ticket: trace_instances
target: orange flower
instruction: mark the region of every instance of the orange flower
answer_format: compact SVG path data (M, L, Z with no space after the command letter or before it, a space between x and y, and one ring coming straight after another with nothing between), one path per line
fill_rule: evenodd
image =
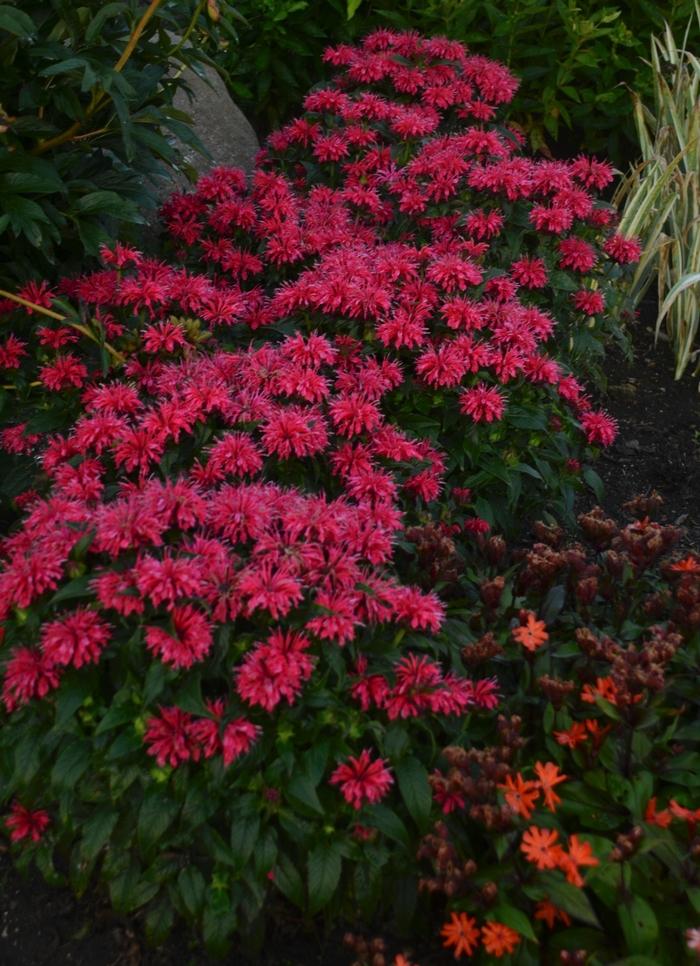
M669 569L673 571L685 573L700 574L700 559L690 555L688 557L671 565Z
M562 851L561 847L558 843L558 831L550 829L542 829L536 826L531 826L523 835L520 848L528 860L537 866L538 870L549 870L559 867Z
M557 742L561 745L568 747L573 750L580 744L585 742L587 739L586 725L581 722L574 722L569 729L564 731L554 732L554 736Z
M595 748L598 749L606 735L611 729L611 725L607 725L602 727L596 719L585 719L584 723L588 732L592 737Z
M402 954L397 954L392 965L393 966L419 966L419 964L414 964L410 963L408 958Z
M527 650L533 653L549 639L545 621L537 620L533 612L528 612L527 623L523 626L517 627L512 630L512 637L518 642Z
M583 879L580 874L579 867L593 867L599 865L599 860L593 853L589 843L579 841L576 835L569 836L568 853L562 852L559 862L559 868L564 872L569 883L580 888L583 884Z
M568 914L563 910L555 906L550 900L546 899L538 903L535 910L535 919L545 921L550 929L553 929L557 918L566 926L571 925L571 920Z
M554 787L558 784L566 780L567 776L559 773L559 768L555 763L549 762L544 764L540 762L535 762L535 768L539 781L539 785L543 792L546 807L552 812L556 811L557 805L561 802L561 798L554 792Z
M520 935L516 931L505 925L494 921L487 921L482 928L482 940L484 948L489 954L499 958L506 954L512 953L520 941Z
M600 697L613 705L617 704L617 690L612 677L607 677L603 678L597 678L595 686L589 685L584 686L581 693L581 698L584 702L591 703L595 703L596 697Z
M476 924L476 920L463 912L457 913L451 911L451 922L443 925L441 932L444 940L443 945L447 948L451 946L455 946L454 955L458 960L463 953L470 957L479 944L479 930Z
M526 820L530 819L536 802L539 796L539 786L536 781L523 780L521 773L515 773L515 781L511 775L506 776L506 783L497 786L504 791L504 796L507 803L514 812Z
M657 800L656 797L651 797L647 804L644 817L646 822L657 826L661 828L666 828L671 824L672 820L671 812L667 809L657 812L656 807Z

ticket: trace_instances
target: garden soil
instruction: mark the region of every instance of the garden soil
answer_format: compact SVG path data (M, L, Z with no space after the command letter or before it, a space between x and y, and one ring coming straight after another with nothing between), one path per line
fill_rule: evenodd
M36 874L24 880L13 870L7 851L0 852L0 966L165 966L234 966L348 966L355 957L344 948L340 932L326 938L304 935L284 908L269 917L275 925L262 953L252 956L237 949L222 961L211 960L181 933L175 933L164 947L154 951L147 947L138 920L114 916L104 898L94 892L77 901L68 890L48 888ZM646 312L633 335L637 356L630 365L619 352L610 352L605 365L608 388L599 401L620 421L619 441L598 460L597 470L605 484L604 508L611 514L620 516L622 504L633 495L656 489L667 499L661 519L686 527L685 545L700 548L700 397L697 379L688 374L680 381L674 381L671 351L663 340L655 347ZM454 961L445 953L426 953L417 947L412 958L423 966L435 966ZM402 948L392 943L392 954Z

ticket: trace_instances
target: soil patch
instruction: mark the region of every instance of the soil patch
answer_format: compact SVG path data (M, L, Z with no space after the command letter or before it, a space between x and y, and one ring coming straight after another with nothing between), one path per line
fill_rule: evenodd
M628 364L620 352L610 352L605 367L608 385L603 405L619 422L618 441L608 450L604 451L595 468L605 484L604 508L613 516L621 516L621 505L633 496L656 488L665 499L665 508L660 516L663 521L679 524L686 529L684 545L700 548L700 398L698 377L693 377L688 369L680 381L673 380L673 355L667 342L660 340L655 347L653 327L643 317L653 315L652 306L647 306L633 338L635 346L635 360Z

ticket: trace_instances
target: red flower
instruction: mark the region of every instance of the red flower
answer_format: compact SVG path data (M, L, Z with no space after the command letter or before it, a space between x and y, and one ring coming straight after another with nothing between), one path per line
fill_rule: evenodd
M393 782L393 777L381 758L372 762L369 751L364 749L357 758L350 757L346 763L338 766L330 778L330 783L339 785L344 798L354 809L358 810L367 802L371 804L377 803L385 796Z
M146 627L145 636L147 648L165 663L177 668L188 668L205 657L211 648L213 638L211 625L202 612L192 605L174 606L170 613L173 633L168 632L159 627Z
M50 823L49 814L43 810L31 811L16 801L11 807L11 814L5 820L6 827L11 830L10 838L12 842L20 841L29 837L34 842L38 842L42 837L45 830Z
M484 383L480 383L476 386L463 392L460 396L460 411L465 414L471 416L475 422L492 422L501 418L505 410L505 400L498 388L488 386Z
M48 660L54 665L63 665L72 664L77 668L88 663L97 663L101 653L111 636L111 627L93 611L81 608L56 621L49 622L43 626L41 636L41 649Z

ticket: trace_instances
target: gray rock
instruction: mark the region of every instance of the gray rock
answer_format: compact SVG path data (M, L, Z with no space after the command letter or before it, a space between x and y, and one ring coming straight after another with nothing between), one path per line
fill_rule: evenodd
M192 99L182 90L178 90L174 99L174 106L192 116L194 130L211 157L204 157L186 145L182 145L185 162L192 165L200 175L213 166L224 165L242 167L248 174L252 171L259 144L255 132L245 116L232 100L219 74L212 68L204 66L204 79L189 69L184 72L183 77L191 89Z
M203 155L190 146L180 141L176 142L183 156L182 167L194 169L198 176L219 165L241 167L250 175L259 146L256 134L245 116L232 100L221 78L214 69L204 66L204 78L188 68L183 74L191 90L191 96L181 89L174 95L174 106L192 117L194 130L208 154ZM154 209L145 213L146 219L138 244L149 253L157 252L162 226L158 217L158 210L162 202L174 191L182 191L190 188L192 183L185 172L165 169L162 177L153 183Z

